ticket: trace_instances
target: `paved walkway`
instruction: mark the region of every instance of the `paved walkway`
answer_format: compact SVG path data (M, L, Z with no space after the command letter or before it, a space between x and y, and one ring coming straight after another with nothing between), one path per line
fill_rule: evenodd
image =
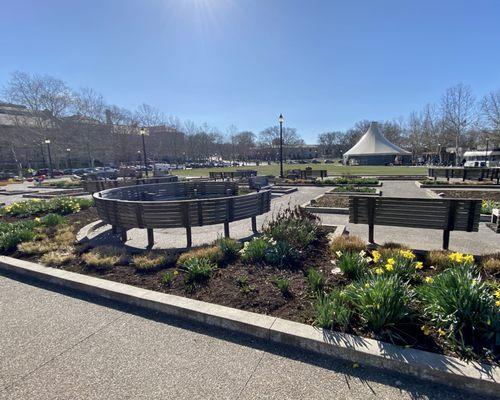
M441 249L442 241L442 231L394 227L375 226L375 239L377 243L392 242L402 243L416 249L426 250ZM479 232L451 232L450 250L476 254L485 254L499 251L500 243L500 235L496 234L483 223L481 222ZM305 203L313 198L322 194L331 189L330 187L300 187L298 191L272 200L272 208L270 212L257 218L258 224L260 228L282 209ZM417 197L428 198L437 197L431 190L418 188L413 181L390 181L384 181L381 188L383 196L394 197ZM155 230L155 248L182 248L186 246L185 228L169 229ZM325 224L346 225L349 232L359 236L364 240L368 241L368 227L364 225L349 224L348 215L336 214L317 214ZM194 246L211 243L224 233L223 224L192 228ZM252 236L250 219L230 223L230 229L231 237L239 239ZM145 248L147 241L146 230L134 229L129 231L127 245L134 248ZM96 242L120 244L117 236L112 235L108 226L96 231Z
M85 298L70 297L65 294L19 282L0 275L0 400L31 399L107 399L330 399L439 399L443 400L464 399L471 396L446 387L362 366L356 369L349 363L305 354L288 348L284 348L198 325L191 325L156 315L133 313L105 304L96 304Z

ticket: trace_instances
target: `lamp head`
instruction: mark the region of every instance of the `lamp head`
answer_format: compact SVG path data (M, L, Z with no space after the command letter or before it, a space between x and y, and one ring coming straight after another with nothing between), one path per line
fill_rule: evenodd
M284 118L282 114L280 114L278 120L279 123L283 123L284 122Z
M50 144L51 142L49 139L45 139L44 142L46 144Z

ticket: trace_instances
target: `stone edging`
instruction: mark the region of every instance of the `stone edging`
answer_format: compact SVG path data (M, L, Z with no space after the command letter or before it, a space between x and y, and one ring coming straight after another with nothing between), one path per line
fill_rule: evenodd
M467 363L455 358L413 349L405 348L375 340L342 333L319 329L308 325L186 298L152 291L102 279L47 267L26 261L0 255L0 269L26 277L103 298L190 320L200 322L249 335L281 344L289 345L308 351L405 374L467 390L490 395L497 394L500 389L500 368L474 363Z

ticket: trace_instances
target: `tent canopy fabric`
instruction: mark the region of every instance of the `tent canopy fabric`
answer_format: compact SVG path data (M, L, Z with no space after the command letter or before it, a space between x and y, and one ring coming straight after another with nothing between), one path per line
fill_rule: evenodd
M399 147L392 143L383 136L378 127L378 122L371 122L368 130L351 149L344 153L344 156L378 155L409 155L411 153Z

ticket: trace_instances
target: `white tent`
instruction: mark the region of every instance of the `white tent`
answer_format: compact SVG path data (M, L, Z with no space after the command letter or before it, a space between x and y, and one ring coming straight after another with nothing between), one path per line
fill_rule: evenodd
M346 157L350 156L391 155L410 155L411 153L399 147L392 143L383 136L378 127L378 122L371 122L368 130L354 146L343 155Z

